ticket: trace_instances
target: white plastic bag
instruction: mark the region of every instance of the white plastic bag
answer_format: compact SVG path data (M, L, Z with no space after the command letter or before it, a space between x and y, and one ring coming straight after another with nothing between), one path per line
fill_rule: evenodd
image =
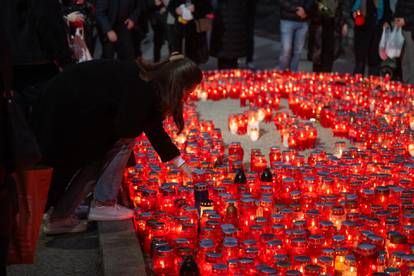
M388 59L387 52L386 54L386 49L387 43L391 34L391 29L389 25L387 25L383 27L383 30L379 46L379 56L380 56L382 60L384 60Z
M180 5L180 8L182 12L182 18L187 21L191 21L193 18L193 16L191 12L187 7L185 4L181 4L183 5Z
M83 38L83 36L79 29L77 29L71 45L74 55L74 56L78 63L79 63L92 60L92 57Z
M388 41L386 45L386 53L389 58L395 58L400 57L402 49L403 49L405 39L404 38L402 33L402 29L398 27L395 27L391 33L389 37Z

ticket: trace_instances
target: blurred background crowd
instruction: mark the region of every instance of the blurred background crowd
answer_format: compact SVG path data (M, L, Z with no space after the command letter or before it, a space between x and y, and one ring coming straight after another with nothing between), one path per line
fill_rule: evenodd
M135 59L142 56L142 45L152 41L153 61L159 61L166 49L170 52L181 52L199 64L204 64L211 58L217 58L216 66L220 69L243 68L255 69L255 32L280 41L280 57L267 57L275 61L275 67L281 70L298 71L303 48L307 49L307 59L312 62L314 72L329 72L333 70L333 62L348 50L353 54L346 57L354 63L353 73L377 75L389 73L393 78L414 83L413 57L414 1L404 0L281 0L277 1L261 0L62 0L35 1L31 0L5 1L1 10L6 33L11 45L16 81L21 86L47 79L68 64L95 58ZM385 27L400 29L405 41L401 58L390 58L385 54L381 54L381 38ZM19 78L32 70L31 64L36 64L36 74L29 80Z

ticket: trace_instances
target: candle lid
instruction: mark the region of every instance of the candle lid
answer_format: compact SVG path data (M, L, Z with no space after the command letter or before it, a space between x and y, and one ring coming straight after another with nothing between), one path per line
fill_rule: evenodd
M271 233L264 233L260 235L260 240L264 242L271 240L273 240L275 237L275 235Z
M303 229L305 228L307 223L306 220L298 220L294 222L293 225L295 229Z
M335 249L331 248L322 248L322 255L326 256L330 256L331 257L335 255Z
M333 241L337 243L341 243L341 242L345 241L345 236L341 235L334 235L332 238Z
M274 240L270 240L266 242L267 245L271 247L275 247L282 246L283 244L283 242L282 241L277 239L272 239Z
M251 258L239 258L239 263L242 265L252 264L254 260Z
M307 245L306 239L304 238L295 238L291 240L291 246L294 247L306 247Z
M212 263L216 263L221 257L222 259L222 255L221 253L211 252L206 252L205 257L206 257L206 261Z
M317 273L321 271L322 271L322 267L321 267L318 265L309 265L311 264L305 266L305 271L308 272L313 273L311 274L316 273Z
M240 261L238 260L240 259L228 259L227 262L229 265L229 266L234 267L238 265Z
M341 256L343 256L347 254L349 250L347 249L349 248L343 247L338 247L340 248L335 248L335 254Z
M406 244L407 242L407 237L397 232L390 232L388 237L391 243L396 244Z
M214 247L214 243L213 240L209 239L204 239L200 241L200 248L202 248L206 249Z
M299 276L303 274L299 271L297 270L296 270L289 270L285 272L284 275L289 276Z
M245 252L249 254L257 254L259 250L258 248L254 247L249 247L245 249Z
M182 257L184 256L188 256L193 254L193 250L190 247L186 246L181 246L177 248L177 255Z
M399 268L393 267L388 267L384 270L384 274L387 275L401 275L401 270Z
M389 187L385 186L380 186L375 188L375 193L381 195L389 195L390 191Z
M162 246L157 247L156 252L156 254L160 256L164 256L167 255L173 251L173 250L170 246L166 245L162 245Z
M251 225L250 228L252 230L256 230L254 231L261 230L265 227L263 225L255 224L253 225Z
M228 266L224 264L213 264L213 271L217 272L224 271L228 270Z
M374 254L376 249L376 246L372 244L364 243L362 243L358 245L357 250L360 254L364 256L368 256Z
M249 247L256 244L257 243L256 240L252 239L248 239L246 240L245 240L241 243L244 245Z
M313 234L315 235L310 235L308 239L310 244L314 246L317 245L323 244L323 243L325 239L326 238L322 235L318 234Z
M412 265L414 262L414 254L404 254L406 255L402 256L402 259L403 263L408 265L412 266Z
M322 256L318 257L318 262L323 263L321 264L325 264L332 263L333 262L333 258L328 256Z
M305 256L301 255L302 256L294 256L294 262L297 263L302 264L309 263L311 262L311 258L309 256Z
M270 267L266 265L262 264L258 264L256 267L257 270L263 275L275 275L277 271L277 270Z
M199 182L201 183L196 183L194 186L196 192L201 191L206 191L207 189L207 184L203 182Z
M291 264L289 261L277 261L275 265L277 266L275 267L282 268L289 268Z

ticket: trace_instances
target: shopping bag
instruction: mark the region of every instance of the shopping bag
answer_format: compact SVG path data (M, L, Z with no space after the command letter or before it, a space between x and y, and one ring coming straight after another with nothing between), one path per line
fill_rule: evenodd
M74 55L74 56L78 63L79 63L92 60L92 57L85 42L81 36L82 35L76 34L73 39L72 41L72 45L71 45Z
M387 43L390 37L391 31L391 29L389 25L387 25L383 27L383 30L379 46L379 56L380 56L382 60L384 60L388 59L388 57L386 51Z
M40 228L48 195L48 192L52 177L53 169L49 167L35 167L37 168L28 169L15 174L15 179L17 183L18 191L19 210L17 216L16 229L11 238L8 255L8 264L33 264L36 251L36 246L39 236Z
M386 45L386 53L389 58L396 58L400 57L404 44L405 39L404 38L402 33L402 29L399 27L395 27L391 33L389 37L388 41Z

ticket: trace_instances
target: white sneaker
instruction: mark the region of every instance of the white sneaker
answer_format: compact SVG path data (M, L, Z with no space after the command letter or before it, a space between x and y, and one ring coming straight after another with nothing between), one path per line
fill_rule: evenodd
M44 233L47 235L55 235L67 233L76 233L83 232L87 230L87 221L82 221L72 216L67 218L51 221L46 222L44 227L43 228Z
M90 207L89 215L88 219L91 221L108 221L125 220L130 219L134 217L134 211L132 210L117 204L113 205L109 206L105 205L99 206L94 205Z

